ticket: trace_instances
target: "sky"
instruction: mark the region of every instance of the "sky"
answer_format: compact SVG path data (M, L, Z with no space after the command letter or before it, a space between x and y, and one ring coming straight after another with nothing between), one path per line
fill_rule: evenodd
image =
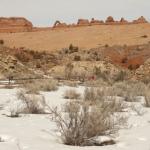
M55 21L58 20L63 21L61 22L73 23L77 22L77 19L80 18L90 19L93 18L105 20L107 16L112 16L116 19L120 19L122 17L127 18L125 19L131 20L136 18L140 16L145 16L149 21L150 19L150 0L0 0L0 16L3 17L24 17L28 19L32 22L34 26L52 26Z

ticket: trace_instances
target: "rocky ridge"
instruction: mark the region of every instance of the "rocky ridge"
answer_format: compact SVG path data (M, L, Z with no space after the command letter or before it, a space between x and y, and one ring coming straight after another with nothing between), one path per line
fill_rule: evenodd
M77 27L84 26L101 25L118 25L131 24L148 23L148 21L142 16L137 19L132 21L133 22L129 22L123 18L122 17L120 21L115 21L113 17L111 16L110 16L105 20L107 21L99 20L93 18L89 21L88 19L78 19L77 23L69 24L62 22L58 20L54 23L53 27L46 27L42 28L38 27L33 27L32 23L26 19L22 17L9 17L11 18L0 17L0 33L9 33L22 32L41 31L53 29L60 28L64 28Z

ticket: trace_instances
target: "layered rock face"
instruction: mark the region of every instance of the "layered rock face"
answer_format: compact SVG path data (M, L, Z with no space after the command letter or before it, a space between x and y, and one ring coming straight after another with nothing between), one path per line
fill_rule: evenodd
M32 31L33 26L31 22L24 18L17 18L19 17L15 18L17 17L5 18L1 17L0 20L0 32L5 32L9 33L18 32L23 32Z

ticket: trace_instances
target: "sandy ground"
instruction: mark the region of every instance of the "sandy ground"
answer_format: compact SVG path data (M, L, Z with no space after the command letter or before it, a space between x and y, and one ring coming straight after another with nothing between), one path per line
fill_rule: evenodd
M130 45L134 45L146 43L150 40L150 24L135 24L131 25L99 25L84 27L79 27L64 29L58 29L46 31L33 32L19 33L0 33L0 39L4 40L6 45L12 47L24 47L29 48L35 50L45 50L49 51L61 49L67 47L72 43L72 44L80 47L81 48L93 48L101 46L106 44L113 45L120 44L118 45L123 45L125 44ZM148 38L142 38L140 37L147 34Z
M137 115L135 112L131 112L130 117L128 123L128 128L121 129L118 135L116 136L117 144L108 146L98 147L76 147L63 145L60 140L59 135L57 132L55 123L51 122L48 115L23 115L18 118L9 118L4 115L6 106L9 105L9 101L15 99L16 95L17 89L0 89L0 137L6 142L0 142L0 150L53 150L51 149L58 150L98 150L96 149L103 150L150 150L150 109L142 108L142 111L145 112L142 116ZM57 92L52 92L42 93L45 97L50 106L57 106L62 104L66 101L62 97L64 91L71 87L60 87ZM82 93L84 89L82 86L76 89Z

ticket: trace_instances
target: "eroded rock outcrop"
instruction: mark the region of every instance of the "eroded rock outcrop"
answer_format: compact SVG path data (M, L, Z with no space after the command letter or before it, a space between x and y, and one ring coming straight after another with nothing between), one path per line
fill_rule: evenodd
M54 28L62 28L67 27L69 26L65 23L61 23L61 22L57 20L54 24L53 27Z
M148 23L148 21L142 16L140 17L136 20L135 21L134 19L132 23L138 24L139 23Z
M108 23L114 23L115 22L112 16L109 16L106 20L105 22Z
M90 24L89 20L87 19L78 19L77 26L89 26Z
M104 21L100 20L95 20L93 17L90 22L91 25L99 25L104 24Z
M122 17L123 18L121 18L119 23L122 24L129 24L129 22Z
M9 18L5 18L1 17L0 20L0 32L6 32L10 33L15 32L23 32L32 31L33 26L31 22L24 18L13 17Z

